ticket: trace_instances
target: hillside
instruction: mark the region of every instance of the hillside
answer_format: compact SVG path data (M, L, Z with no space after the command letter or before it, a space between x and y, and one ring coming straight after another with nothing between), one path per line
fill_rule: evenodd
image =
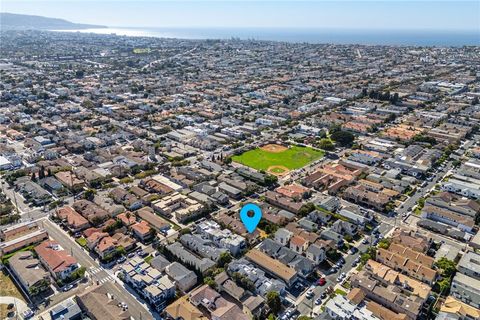
M46 30L68 30L77 29L100 28L106 28L105 26L73 23L69 21L62 19L44 17L40 16L5 13L0 13L0 25L2 30L14 29L19 30L31 29Z

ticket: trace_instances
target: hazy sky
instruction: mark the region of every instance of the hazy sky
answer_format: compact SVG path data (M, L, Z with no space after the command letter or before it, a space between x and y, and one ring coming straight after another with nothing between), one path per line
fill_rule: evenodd
M403 29L470 30L480 32L480 0L460 1L435 1L431 0L419 1L408 0L398 1L394 0L372 1L354 0L348 1L342 0L332 1L316 0L304 1L300 0L262 1L253 0L245 1L223 0L210 1L196 0L185 1L145 0L134 1L130 0L52 0L48 1L38 0L0 0L0 11L5 12L40 15L50 17L63 18L73 22L99 24L110 26L151 27L279 27L350 29Z

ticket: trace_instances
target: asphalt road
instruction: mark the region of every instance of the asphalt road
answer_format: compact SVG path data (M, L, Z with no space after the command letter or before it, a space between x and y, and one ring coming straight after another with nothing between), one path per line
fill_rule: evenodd
M425 196L445 175L452 167L452 163L448 162L443 170L438 171L434 176L433 180L428 182L426 186L417 190L414 194L403 203L403 205L396 210L397 215L401 215L410 211L411 209L417 202L420 198Z
M314 291L314 296L310 300L304 295L302 296L300 301L297 306L297 310L303 315L310 315L313 309L315 312L316 310L315 300L320 297L323 292L330 286L334 287L338 283L336 279L344 271L347 275L353 269L352 262L363 252L368 248L370 244L362 244L361 242L356 246L359 250L354 254L348 254L344 255L345 263L340 270L333 274L327 275L325 276L326 280L326 284L323 286L315 286ZM391 231L394 227L385 223L381 223L379 227L379 232L384 235ZM366 238L370 238L369 234ZM324 302L325 300L321 301Z
M127 289L120 285L118 280L113 281L112 273L105 271L101 266L68 235L56 225L48 219L42 220L43 226L48 232L50 237L56 240L65 250L69 250L70 252L82 266L86 267L94 283L98 280L99 283L105 285L109 288L109 292L113 294L120 301L126 302L129 308L129 311L136 320L142 319L143 320L153 320L152 312L147 309L146 305L139 302Z

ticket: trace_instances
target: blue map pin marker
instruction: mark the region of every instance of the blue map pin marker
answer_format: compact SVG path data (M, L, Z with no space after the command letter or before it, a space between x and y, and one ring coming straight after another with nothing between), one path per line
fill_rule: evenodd
M251 203L249 203L242 207L240 211L240 217L245 227L249 233L253 233L261 219L262 215L262 213L261 209L258 205ZM249 216L248 213L253 210L253 216Z

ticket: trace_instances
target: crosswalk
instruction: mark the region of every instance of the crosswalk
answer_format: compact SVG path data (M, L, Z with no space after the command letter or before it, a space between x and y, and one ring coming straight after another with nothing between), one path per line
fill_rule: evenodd
M91 275L91 278L96 281L97 279L99 284L102 284L107 282L112 281L115 279L114 276L107 274L109 273L103 272L102 274L98 274L104 270L98 267L92 266L91 266L88 270L89 275ZM106 273L106 277L105 275Z

